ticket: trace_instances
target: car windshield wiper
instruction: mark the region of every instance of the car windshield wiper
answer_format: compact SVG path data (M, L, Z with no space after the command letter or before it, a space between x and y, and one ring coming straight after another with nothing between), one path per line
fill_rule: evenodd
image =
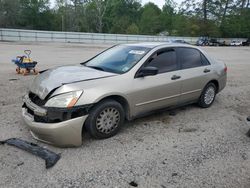
M87 67L89 67L97 70L104 71L104 69L100 67L96 66L88 66L84 65Z

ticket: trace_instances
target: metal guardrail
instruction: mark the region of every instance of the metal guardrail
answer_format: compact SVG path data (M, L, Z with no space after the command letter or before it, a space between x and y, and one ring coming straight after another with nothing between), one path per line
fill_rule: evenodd
M72 32L48 31L32 30L12 29L0 28L0 41L16 41L39 42L64 42L69 43L67 42L78 43L120 43L143 42L165 42L178 39L183 40L192 44L195 44L198 38L199 37L186 37L164 36L142 35L136 35L116 34L94 33ZM240 38L236 39L226 38L217 38L221 42L225 41L228 45L233 40L245 41L247 39Z
M93 33L71 32L46 31L32 30L10 29L0 28L0 41L16 41L39 42L61 42L84 43L118 43L141 42L166 42L175 39L181 39L191 43L195 43L197 41L197 37L182 37L162 36L140 35L135 35L115 34Z

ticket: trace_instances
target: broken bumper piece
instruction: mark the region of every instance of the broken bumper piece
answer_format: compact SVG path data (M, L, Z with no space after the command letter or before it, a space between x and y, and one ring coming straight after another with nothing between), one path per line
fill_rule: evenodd
M57 162L60 158L61 157L60 155L53 152L45 148L41 147L36 144L19 139L15 138L11 138L4 141L0 141L0 144L6 144L17 147L18 148L26 151L41 158L45 160L45 164L47 169L53 167Z

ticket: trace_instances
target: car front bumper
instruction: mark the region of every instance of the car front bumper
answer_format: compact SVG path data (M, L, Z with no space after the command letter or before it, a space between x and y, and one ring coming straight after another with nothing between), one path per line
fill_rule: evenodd
M82 143L82 128L84 123L88 116L88 111L91 106L87 105L70 109L47 108L36 105L29 97L28 95L24 95L23 100L24 104L22 108L22 116L30 131L33 137L38 140L57 146L61 147L65 147L80 146ZM53 118L57 118L54 121Z
M23 108L22 109L22 115L25 122L30 130L31 133L34 138L40 141L60 147L74 147L81 146L82 142L82 128L85 121L87 117L87 115L80 117L61 122L57 123L45 123L35 122L33 117L27 112L27 109Z

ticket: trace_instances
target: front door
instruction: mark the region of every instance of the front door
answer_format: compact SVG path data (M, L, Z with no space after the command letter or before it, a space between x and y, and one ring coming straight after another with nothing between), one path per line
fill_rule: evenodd
M147 62L143 65L144 67L149 66L158 68L158 73L157 75L134 78L133 85L132 87L134 92L130 94L130 97L133 102L134 108L134 115L138 115L147 112L165 107L176 105L180 95L181 83L181 79L180 70L178 70L178 66L175 49L170 49L168 48L163 50L158 51L151 56Z

